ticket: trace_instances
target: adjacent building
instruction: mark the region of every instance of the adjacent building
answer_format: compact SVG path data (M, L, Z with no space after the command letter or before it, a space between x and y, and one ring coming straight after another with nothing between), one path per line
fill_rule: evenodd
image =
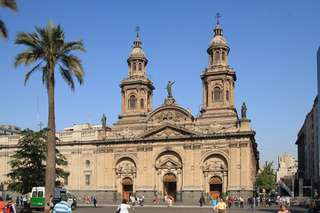
M298 167L298 162L296 161L294 156L290 156L289 154L282 154L278 156L278 168L276 172L276 182L279 182L280 178L284 178L286 176L294 176L297 171Z
M238 196L247 197L252 196L255 190L254 185L259 165L259 155L255 138L255 134L250 125L251 120L246 118L246 107L244 102L241 111L240 119L235 106L234 88L235 89L236 74L228 63L229 48L225 39L222 34L222 29L218 22L214 30L214 36L210 42L207 51L209 60L207 68L199 73L201 81L194 82L203 85L203 105L200 116L194 117L190 111L180 106L175 99L171 90L172 81L167 84L168 96L164 98L163 104L154 109L152 104L154 87L152 82L147 76L147 58L142 49L142 43L138 35L133 42L134 46L127 61L128 67L128 76L123 79L120 85L122 101L122 108L119 120L113 127L97 128L89 125L69 127L63 132L57 132L58 141L57 146L62 154L66 156L67 161L63 169L70 173L69 180L65 180L66 187L76 196L85 194L96 196L100 200L119 200L133 195L140 196L144 195L147 199L151 199L156 195L162 198L166 195L172 196L175 201L198 201L200 196L215 198L230 196ZM9 156L19 147L15 146L20 136L6 136L0 138L0 161L5 163L0 164L0 170L5 174L10 170L8 164ZM4 174L0 178L2 182L7 180ZM191 105L192 101L188 96L179 98L188 98Z
M303 125L300 130L298 134L298 138L296 144L298 147L298 166L297 177L303 179L307 180L310 182L312 190L310 194L312 195L316 195L318 191L319 183L319 144L318 139L319 141L318 134L318 95L314 101L313 107L306 117Z

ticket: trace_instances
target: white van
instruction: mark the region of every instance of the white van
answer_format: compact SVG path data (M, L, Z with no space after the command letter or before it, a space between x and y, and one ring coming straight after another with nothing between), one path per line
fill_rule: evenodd
M30 208L33 209L44 209L44 205L45 203L44 199L45 193L45 187L33 187L31 193L31 197ZM67 202L71 207L73 211L76 207L76 203L69 192L68 193L67 189L61 188L55 188L54 198L54 202L55 204L61 201L61 197L62 195L66 195L68 196L68 200Z

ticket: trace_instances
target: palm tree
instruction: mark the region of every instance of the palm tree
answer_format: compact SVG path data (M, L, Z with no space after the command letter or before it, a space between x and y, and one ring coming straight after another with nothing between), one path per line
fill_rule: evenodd
M48 110L47 143L47 154L45 180L46 193L45 200L48 201L50 195L54 193L55 183L55 178L56 156L55 149L56 145L55 130L55 110L54 97L55 75L55 67L59 67L60 73L62 77L70 86L72 91L74 88L73 76L75 76L79 83L83 84L84 71L83 70L80 59L76 56L70 53L73 50L78 50L82 52L85 52L82 39L74 42L65 42L65 36L63 30L59 24L56 28L51 20L49 21L49 25L42 28L35 26L37 33L33 33L19 32L15 41L15 44L21 44L25 45L29 48L17 55L14 60L14 67L16 68L23 63L27 67L36 61L38 64L29 71L26 75L24 84L26 85L31 74L38 70L42 71L42 83L47 86L48 96ZM45 204L46 211L49 211L49 207Z
M9 10L11 10L14 14L18 13L18 8L16 3L15 0L0 0L0 8L3 7L4 7ZM3 41L7 41L8 37L8 34L7 29L4 23L0 17L0 35Z

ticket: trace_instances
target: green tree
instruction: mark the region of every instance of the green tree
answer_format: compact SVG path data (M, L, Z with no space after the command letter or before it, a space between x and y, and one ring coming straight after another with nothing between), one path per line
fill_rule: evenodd
M268 192L277 187L277 185L275 182L275 174L272 168L274 162L273 161L269 163L266 160L264 167L263 165L263 169L260 174L258 174L255 184L256 189L266 189L266 192Z
M7 183L8 189L12 191L18 192L24 194L30 192L33 186L44 186L45 182L45 171L46 167L45 163L46 159L46 139L47 135L45 129L38 132L34 132L31 130L27 129L22 131L22 137L19 141L18 144L20 147L11 158L9 162L11 168L11 172L6 175L12 180ZM58 166L65 165L65 158L56 148L56 161ZM62 168L56 168L56 178L63 178L68 176L69 174L65 172ZM63 183L60 181L56 181L55 185L56 187L63 186Z
M15 0L0 0L0 8L3 7L4 7L9 10L11 10L14 14L18 13L18 8L16 3ZM4 23L0 17L0 35L3 41L7 41L8 37L8 32L6 27Z
M54 97L55 75L55 67L59 67L60 73L62 77L70 86L72 91L74 88L74 84L73 77L75 76L79 83L83 84L84 73L80 59L75 55L71 54L71 51L76 50L83 52L85 52L82 39L74 42L65 42L65 35L63 29L59 26L61 25L55 26L52 21L49 21L49 25L42 28L35 26L37 33L18 32L15 44L20 44L25 45L29 48L19 54L15 57L14 64L15 69L22 64L28 67L32 63L37 62L38 64L29 71L26 75L24 84L26 85L31 74L38 70L42 71L42 82L47 87L48 95L48 114L47 137L47 151L46 160L47 164L45 176L45 182L46 192L45 199L49 201L49 196L54 193L55 183L55 151L56 147L55 126L55 104ZM49 211L49 207L45 205L45 211Z

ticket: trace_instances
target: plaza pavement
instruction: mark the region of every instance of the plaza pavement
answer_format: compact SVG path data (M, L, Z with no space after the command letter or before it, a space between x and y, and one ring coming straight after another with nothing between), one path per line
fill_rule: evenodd
M129 213L150 213L148 212L157 213L163 213L164 210L166 213L175 212L192 213L190 212L203 213L213 213L213 206L208 204L201 207L200 208L199 203L193 203L182 202L173 203L173 208L168 208L167 204L162 202L158 204L150 203L147 202L141 207L138 205L135 206L135 210L130 209ZM86 213L90 210L90 213L115 212L117 208L120 203L120 200L118 203L114 202L110 203L104 202L99 203L99 200L96 208L93 207L93 203L86 204L82 203L78 204L78 208L73 212L78 213ZM254 212L276 213L280 210L278 206L273 205L270 207L260 206L254 208ZM227 213L230 212L236 213L237 212L241 213L245 212L249 213L249 206L245 204L244 208L238 208L234 206L227 208ZM301 207L294 206L287 209L293 213L307 213L309 209Z

